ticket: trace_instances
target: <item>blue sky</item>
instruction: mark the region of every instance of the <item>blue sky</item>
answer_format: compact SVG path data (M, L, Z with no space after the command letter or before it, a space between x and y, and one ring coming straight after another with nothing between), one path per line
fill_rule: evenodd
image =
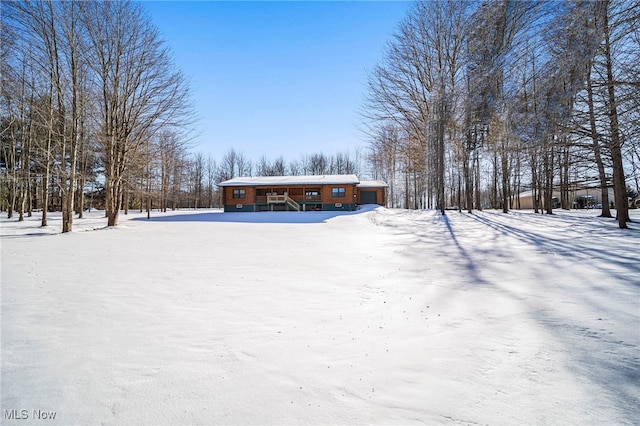
M360 121L358 112L366 92L366 72L382 59L385 43L390 39L410 7L410 3L399 1L320 1L316 2L208 1L145 1L143 5L175 55L176 64L191 81L195 106L199 119L199 134L194 141L194 150L209 154L218 159L232 147L256 161L262 154L271 159L283 155L288 159L296 159L303 153L350 151L366 145L366 138L358 128Z

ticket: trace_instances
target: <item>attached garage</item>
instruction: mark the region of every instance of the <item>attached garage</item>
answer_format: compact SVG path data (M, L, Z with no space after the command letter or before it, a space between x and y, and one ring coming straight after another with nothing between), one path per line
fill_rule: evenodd
M386 190L389 186L383 181L378 180L376 181L362 181L356 186L357 194L357 203L361 205L368 204L386 205Z

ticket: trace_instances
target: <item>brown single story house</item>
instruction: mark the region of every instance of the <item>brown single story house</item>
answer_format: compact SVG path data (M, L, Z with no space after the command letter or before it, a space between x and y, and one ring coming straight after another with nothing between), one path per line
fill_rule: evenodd
M280 176L240 177L231 179L218 184L222 189L224 212L290 211L354 211L359 204L374 204L385 205L387 184L382 181L360 181L356 175L313 175L309 176Z

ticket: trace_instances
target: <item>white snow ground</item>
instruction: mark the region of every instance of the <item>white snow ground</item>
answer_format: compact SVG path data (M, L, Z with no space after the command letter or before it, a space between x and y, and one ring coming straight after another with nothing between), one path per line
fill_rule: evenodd
M100 211L75 222L75 233L62 235L56 217L48 229L40 229L38 216L21 223L1 219L2 424L388 424L595 425L640 423L640 213L632 210L632 230L620 231L614 220L597 218L598 211L559 211L554 216L489 211L472 214L449 212L445 219L434 212L368 208L356 214L175 212L158 214L149 222L140 214L121 216L121 226L107 230ZM53 421L33 418L54 411Z

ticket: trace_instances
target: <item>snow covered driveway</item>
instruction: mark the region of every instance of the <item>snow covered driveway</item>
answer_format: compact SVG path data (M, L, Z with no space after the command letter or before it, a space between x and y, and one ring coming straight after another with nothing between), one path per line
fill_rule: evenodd
M129 217L116 229L102 229L100 214L77 222L74 234L58 235L37 227L37 218L21 223L2 220L2 424L45 424L33 416L41 412L55 412L54 424L637 424L640 414L640 231L618 231L614 221L597 218L595 212L563 212L550 216L522 212L461 214L379 209L352 214L175 212L153 218Z

